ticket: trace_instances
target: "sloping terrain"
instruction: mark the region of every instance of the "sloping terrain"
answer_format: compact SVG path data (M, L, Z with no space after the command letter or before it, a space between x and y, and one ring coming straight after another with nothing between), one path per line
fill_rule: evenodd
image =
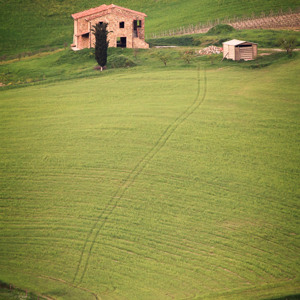
M1 139L1 245L0 250L1 280L54 299L264 299L299 294L299 243L298 210L299 154L297 140L299 129L299 103L297 79L300 63L297 57L284 63L260 69L250 70L236 67L205 70L206 62L200 62L200 70L194 66L141 68L104 74L92 79L80 79L2 91L0 95Z
M25 298L25 290L46 299L71 300L218 299L296 299L300 295L299 240L299 95L298 75L300 70L299 53L288 57L283 53L269 55L250 62L221 61L221 57L194 57L189 64L182 60L183 49L153 49L137 51L129 49L109 49L108 70L102 73L93 70L95 63L91 49L76 52L61 49L1 63L0 74L6 85L0 93L0 283L8 287L12 285L20 289L20 294L0 290L0 297ZM0 3L0 21L1 55L8 55L71 43L73 28L71 13L100 5L103 1L49 0L13 0ZM125 0L114 3L148 13L147 29L149 33L217 18L258 14L262 11L296 9L298 1L192 0L188 1L156 0L145 1ZM243 34L253 40L256 35L267 44L276 36L273 31L261 32L253 30ZM191 43L227 37L198 35L193 37L179 37ZM121 59L131 59L135 68L113 69L113 64ZM159 58L163 55L168 57L166 68Z
M73 28L73 21L71 17L72 13L80 11L103 4L105 1L98 1L52 0L48 1L40 0L30 1L32 0L9 0L11 1L0 1L0 56L19 53L26 51L31 51L50 46L63 47L64 44L68 45L72 42ZM191 0L187 1L173 0L151 0L147 1L127 0L117 1L114 4L145 12L148 16L146 26L146 34L157 33L171 29L176 29L182 26L219 19L238 17L259 15L263 12L268 14L272 10L273 12L294 10L299 7L298 1L294 0L261 1L257 0L249 1L231 0L227 1L221 0Z

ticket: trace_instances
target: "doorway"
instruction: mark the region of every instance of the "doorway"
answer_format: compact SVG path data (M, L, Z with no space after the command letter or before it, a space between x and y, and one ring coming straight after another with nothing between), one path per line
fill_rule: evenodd
M127 38L125 37L118 37L117 40L117 47L126 48L127 40Z
M133 29L134 37L138 37L138 28L141 28L142 26L142 21L140 20L134 20L133 23Z

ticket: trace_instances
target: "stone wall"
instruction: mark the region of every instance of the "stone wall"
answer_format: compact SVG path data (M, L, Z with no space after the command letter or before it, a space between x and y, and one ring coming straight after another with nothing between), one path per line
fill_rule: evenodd
M124 10L117 8L112 8L100 13L92 15L87 17L83 17L77 20L74 20L74 37L73 42L79 50L80 49L94 47L95 43L95 37L91 31L94 25L100 22L104 22L108 24L107 30L109 31L108 37L109 43L109 47L117 47L117 43L118 39L122 38L126 38L126 48L149 48L149 45L144 41L145 33L145 19L143 15L133 13L129 11ZM134 21L138 21L137 20L141 22L141 26L134 30ZM124 21L124 28L120 28L120 23Z

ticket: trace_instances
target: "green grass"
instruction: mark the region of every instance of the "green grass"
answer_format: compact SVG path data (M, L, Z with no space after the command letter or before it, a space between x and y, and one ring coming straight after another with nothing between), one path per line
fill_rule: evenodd
M79 52L76 52L69 50L58 51L51 53L43 53L30 57L22 58L21 60L15 59L13 62L3 63L0 66L1 73L0 77L0 81L7 84L12 83L17 83L22 84L27 83L44 81L50 79L56 78L60 80L65 80L73 76L82 76L83 72L87 77L88 73L93 73L93 66L97 65L92 50L87 49Z
M186 48L162 50L169 57L166 68L158 58L159 50L109 49L108 70L102 73L93 69L96 64L91 50L75 52L60 49L50 52L50 47L61 47L72 40L73 23L69 14L102 4L98 1L40 1L13 1L0 2L0 39L5 42L0 45L0 55L11 56L22 52L43 49L44 53L0 64L0 82L7 84L0 92L0 197L1 201L0 224L0 281L19 287L13 292L0 288L0 299L22 298L27 288L33 300L38 295L57 299L296 299L299 295L299 228L298 224L299 174L299 91L297 79L300 63L296 52L291 59L283 53L277 53L249 62L221 61L221 54L215 59L195 56L191 64L186 64L179 56ZM263 11L297 9L298 1L207 1L150 1L127 0L114 3L148 13L146 33L162 31L219 18L259 14ZM154 44L167 43L188 46L213 43L232 37L227 33L213 36L199 35L149 41ZM274 38L286 32L262 31L236 31L233 37L258 42L260 47L274 47ZM129 63L134 67L118 69Z
M200 62L208 62L210 68L216 68L228 66L235 66L243 68L261 68L275 64L287 62L296 58L298 53L295 51L291 60L284 52L280 53L274 53L268 56L259 56L255 61L244 62L222 61L222 55L212 57L204 56L197 56L196 53L201 47L180 47L171 49L152 49L148 50L140 49L136 50L130 49L108 48L108 57L107 70L102 73L94 69L97 64L94 57L94 49L86 49L74 52L68 49L60 49L53 52L48 52L37 54L32 56L0 63L0 82L8 86L3 89L19 86L23 86L35 84L42 84L48 82L53 82L78 78L94 77L111 75L117 72L119 68L130 70L133 66L136 73L141 70L148 70L152 68L164 68L164 64L159 58L160 54L166 54L169 58L167 62L167 67L176 68L189 68L193 67ZM188 50L193 50L195 53L191 64L187 64L181 57L181 53ZM157 39L156 44L160 43L161 39ZM170 39L174 42L177 39ZM266 52L272 53L272 50Z
M69 49L59 50L48 53L43 53L32 56L0 63L0 81L8 86L12 84L20 84L43 83L47 81L69 80L73 78L95 76L99 75L100 72L94 69L97 65L94 54L94 49L86 49L75 52ZM122 68L130 66L145 64L145 59L139 59L145 56L148 59L155 61L149 54L142 50L135 51L131 49L126 49L108 48L108 61L107 65L108 69L104 74L111 73L113 68Z
M64 44L68 44L72 43L73 33L73 20L70 14L103 4L106 1L86 0L81 1L71 0L37 0L33 2L29 0L0 1L0 38L2 42L0 45L0 56L11 56L19 53L30 52L49 46L62 48ZM176 29L182 26L219 19L222 20L227 18L259 15L263 12L269 14L271 10L275 13L282 10L284 12L290 9L295 10L299 8L299 4L297 0L287 0L265 1L254 0L250 1L230 0L200 0L191 0L187 1L171 0L149 0L145 1L129 0L124 0L120 1L116 0L114 4L145 12L148 16L146 20L146 34L157 33L171 29Z
M300 66L299 55L289 59L282 55L274 56L270 65L260 69L251 69L250 65L232 62L210 64L208 58L200 58L188 65L177 59L177 50L167 50L173 58L166 67L156 58L156 49L139 52L137 56L138 67L94 73L88 51L72 55L66 51L58 52L18 68L33 74L40 67L52 65L50 72L66 69L66 74L53 75L53 82L0 91L0 118L1 154L0 167L1 215L0 280L56 299L95 299L95 293L101 299L268 299L299 294L299 228L298 224L299 176L299 96L298 77ZM77 55L83 55L82 74L78 69L79 61ZM22 60L6 67L12 68L27 62ZM133 53L128 50L119 52L131 57ZM82 77L65 81L63 77Z
M44 300L45 298L34 294L25 290L22 290L11 285L4 283L0 281L0 299L11 300L20 299L33 300L37 300L39 299Z
M217 45L222 46L222 43L229 40L234 39L244 40L253 42L258 43L258 47L269 48L279 48L278 43L278 39L283 36L297 36L297 46L300 47L300 36L299 32L284 30L235 30L232 32L222 33L214 35L208 33L204 34L197 34L178 36L156 38L154 39L148 39L147 42L152 46L173 45L180 46L198 46Z

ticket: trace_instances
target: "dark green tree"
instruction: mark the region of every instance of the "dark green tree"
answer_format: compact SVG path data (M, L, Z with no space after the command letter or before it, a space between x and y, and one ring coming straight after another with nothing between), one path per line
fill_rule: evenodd
M95 58L101 69L102 72L103 68L104 66L105 68L107 61L107 56L108 42L107 37L108 33L107 28L108 23L99 23L95 25L94 24L92 31L95 36Z

